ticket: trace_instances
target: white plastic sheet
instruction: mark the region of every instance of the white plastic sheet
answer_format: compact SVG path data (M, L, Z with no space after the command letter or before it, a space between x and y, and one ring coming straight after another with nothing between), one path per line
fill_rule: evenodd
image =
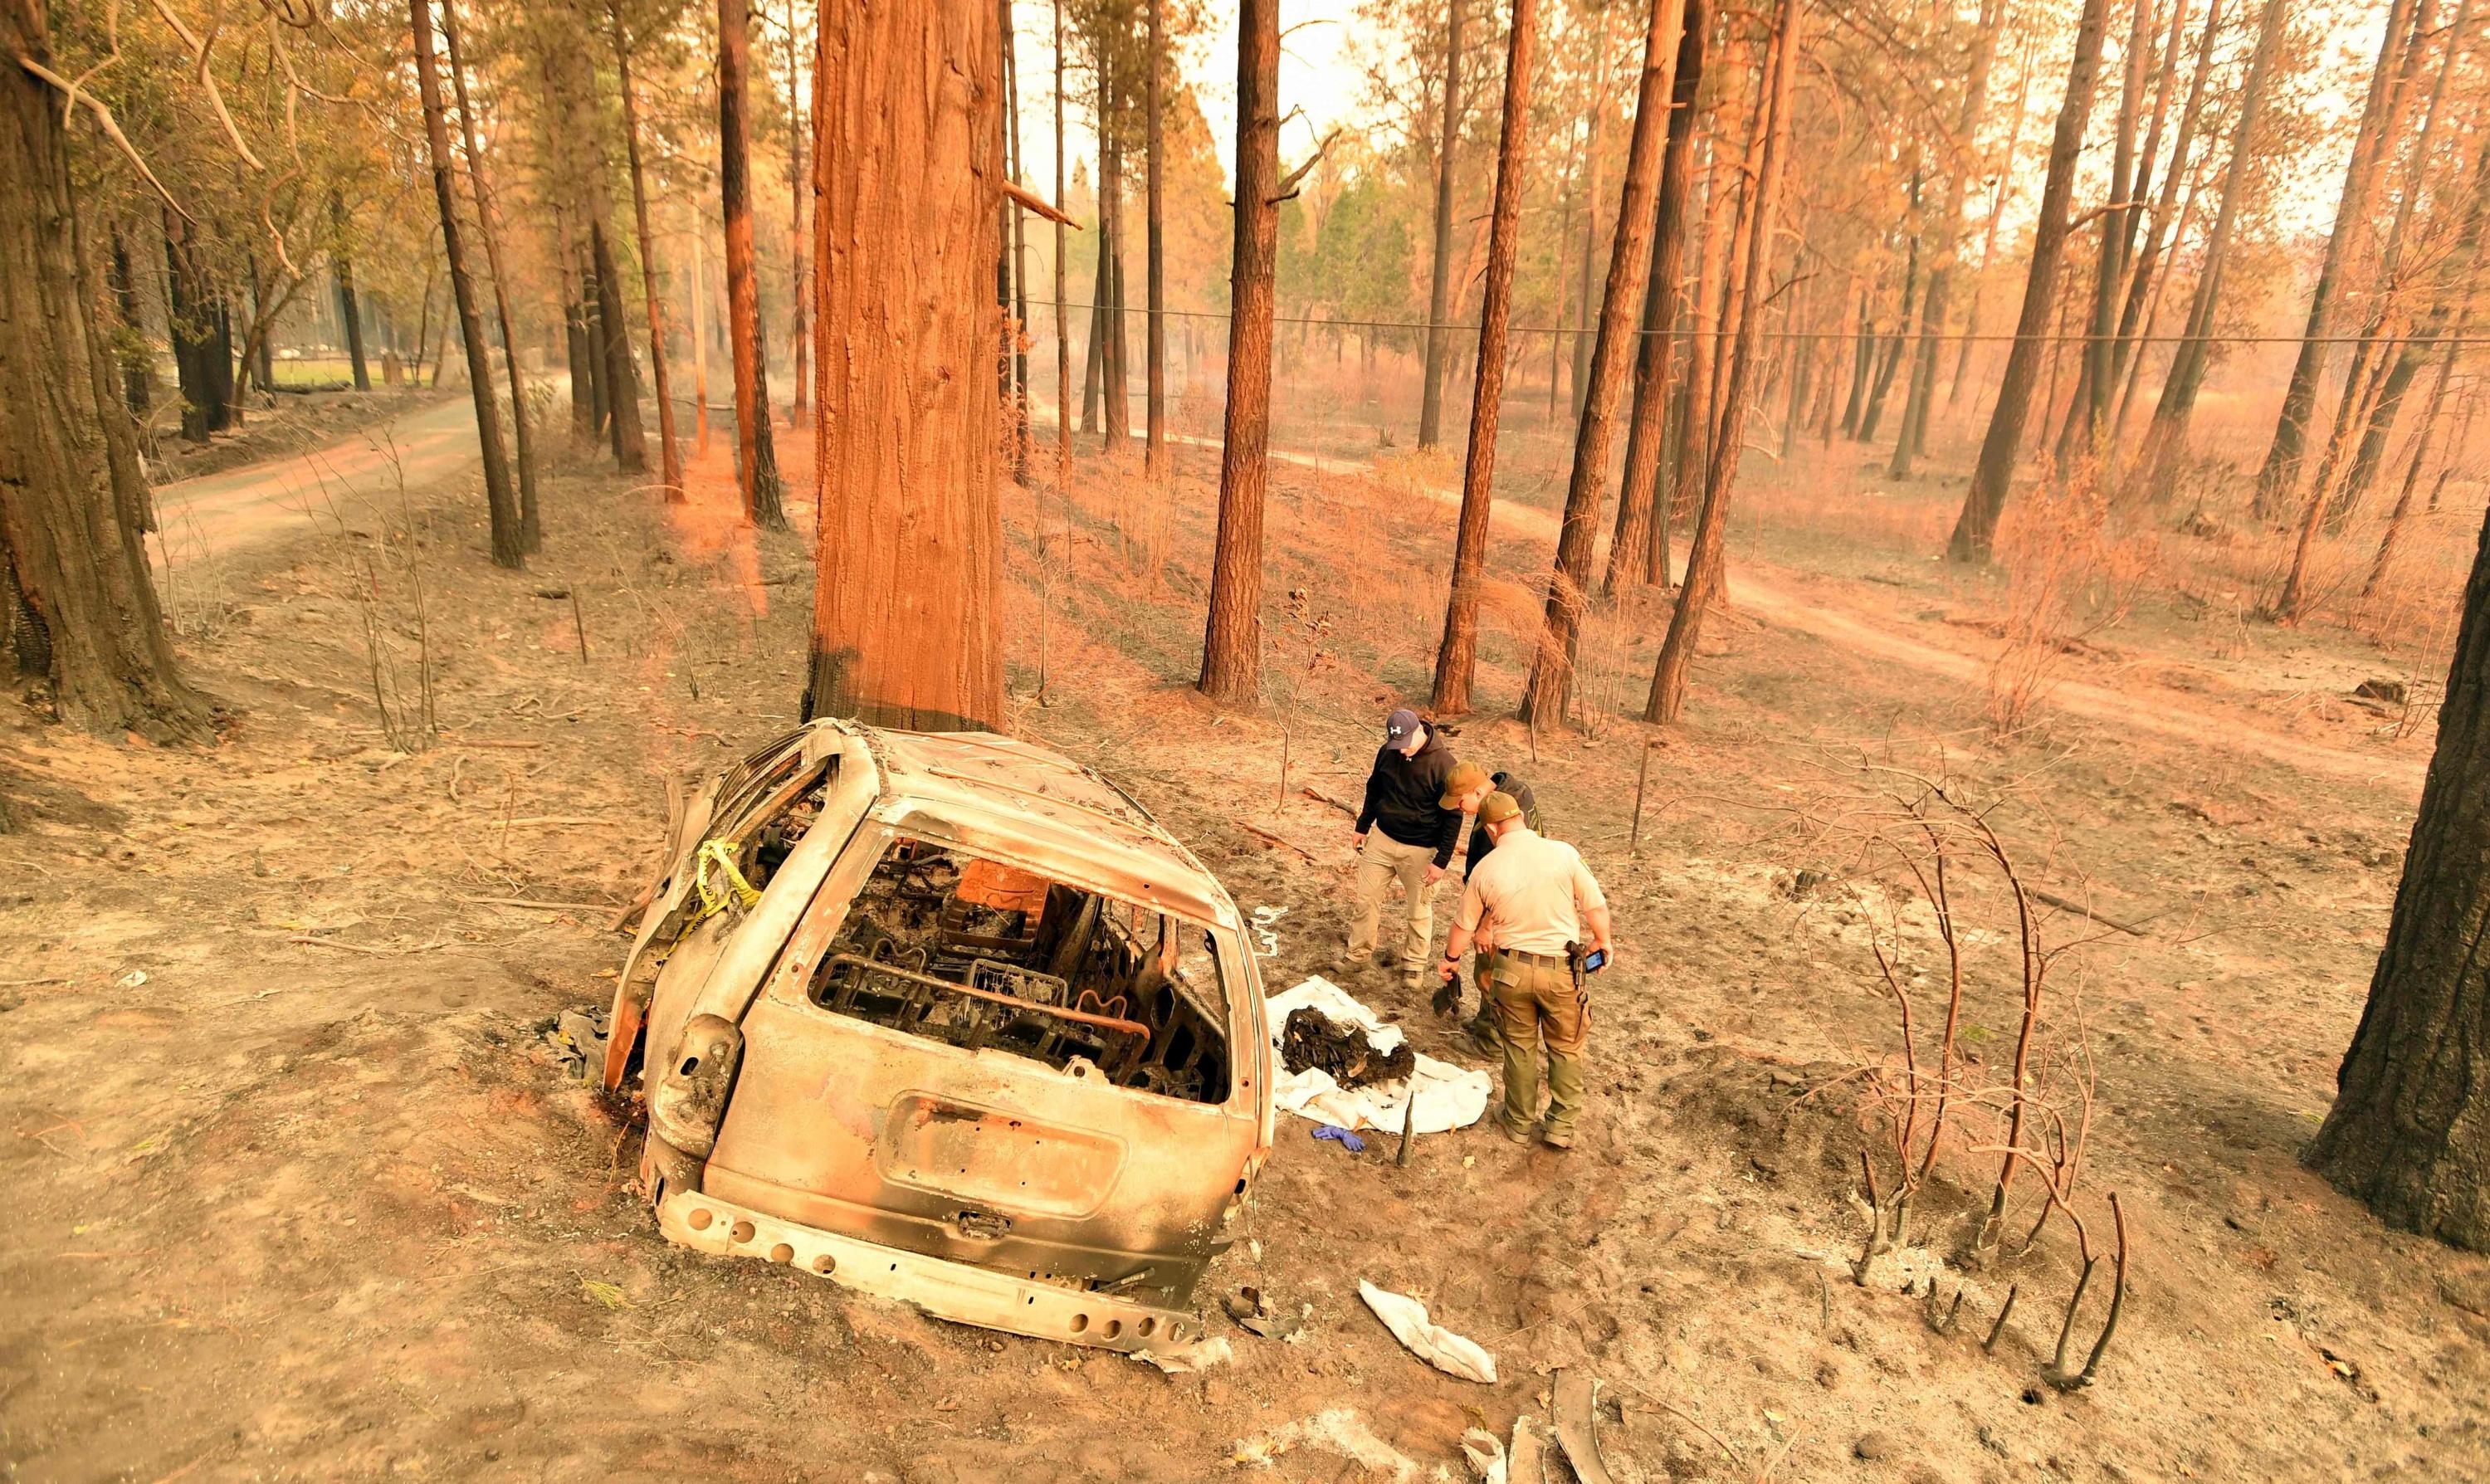
M1403 1113L1411 1105L1411 1085L1416 1085L1418 1133L1438 1134L1468 1126L1487 1115L1487 1097L1495 1091L1495 1080L1484 1072L1421 1055L1407 1082L1383 1082L1361 1088L1344 1088L1318 1065L1291 1073L1280 1062L1280 1032L1288 1026L1289 1012L1307 1004L1344 1025L1353 1025L1366 1033L1366 1044L1388 1053L1404 1039L1399 1026L1388 1026L1338 985L1318 975L1265 1001L1271 1023L1271 1064L1279 1074L1270 1093L1283 1109L1316 1122L1399 1134Z
M1495 1360L1479 1344L1433 1323L1425 1306L1413 1297L1378 1288L1361 1279L1358 1290L1362 1298L1404 1346L1444 1373L1481 1383L1496 1382Z

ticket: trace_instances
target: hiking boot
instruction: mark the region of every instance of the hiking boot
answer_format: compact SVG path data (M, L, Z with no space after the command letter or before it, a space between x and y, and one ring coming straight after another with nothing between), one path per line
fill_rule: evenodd
M1517 1144L1527 1145L1532 1142L1534 1135L1532 1130L1514 1124L1500 1109L1491 1117L1492 1124L1508 1138Z
M1572 1129L1549 1125L1543 1128L1540 1135L1542 1142L1550 1148L1559 1150L1567 1150L1573 1147L1575 1135Z
M1496 1018L1484 1010L1462 1025L1461 1030L1467 1038L1485 1054L1491 1056L1500 1054L1502 1047L1501 1033Z

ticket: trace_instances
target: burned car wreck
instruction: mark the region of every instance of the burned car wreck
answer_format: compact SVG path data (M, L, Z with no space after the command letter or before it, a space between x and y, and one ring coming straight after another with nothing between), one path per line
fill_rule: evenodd
M780 1262L959 1323L1119 1351L1172 1350L1201 1337L1190 1297L1202 1267L1230 1242L1271 1141L1270 1044L1258 972L1234 905L1208 870L1125 794L1099 775L1040 748L992 734L911 734L821 720L767 744L717 777L681 810L616 992L602 1081L619 1091L638 1081L649 1115L641 1176L665 1237L699 1250Z

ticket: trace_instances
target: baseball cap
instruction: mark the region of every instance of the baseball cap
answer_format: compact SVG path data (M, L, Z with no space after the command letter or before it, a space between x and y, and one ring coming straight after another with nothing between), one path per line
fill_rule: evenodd
M1455 809L1461 807L1463 797L1472 790L1490 782L1490 776L1485 769L1474 763L1463 762L1457 765L1447 778L1444 792L1438 801L1438 808Z
M1522 813L1520 806L1511 796L1499 791L1490 794L1480 806L1477 818L1481 825L1496 824L1520 817Z
M1387 745L1404 750L1422 726L1421 719L1414 711L1404 708L1390 712L1386 721Z

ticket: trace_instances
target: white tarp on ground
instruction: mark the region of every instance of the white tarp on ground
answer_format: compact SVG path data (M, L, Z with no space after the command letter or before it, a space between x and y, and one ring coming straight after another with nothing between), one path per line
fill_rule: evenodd
M1415 1132L1435 1134L1474 1123L1485 1114L1493 1085L1489 1071L1462 1067L1419 1054L1412 1078L1351 1090L1342 1088L1330 1074L1317 1067L1288 1073L1280 1059L1282 1033L1290 1012L1309 1005L1333 1021L1361 1028L1375 1050L1389 1053L1405 1039L1400 1027L1383 1023L1362 1004L1319 975L1265 1001L1276 1074L1275 1098L1280 1108L1310 1120L1353 1130L1373 1129L1399 1134L1415 1085Z

